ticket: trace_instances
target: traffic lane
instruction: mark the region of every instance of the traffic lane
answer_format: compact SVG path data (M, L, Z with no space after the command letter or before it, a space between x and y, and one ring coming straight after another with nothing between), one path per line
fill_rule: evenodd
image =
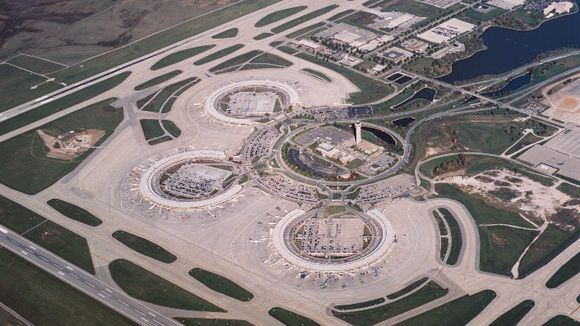
M178 325L177 322L158 313L128 297L124 294L110 287L96 279L85 271L73 266L55 255L12 232L4 233L3 227L0 231L0 244L11 251L57 277L81 291L129 318L141 324L150 325Z

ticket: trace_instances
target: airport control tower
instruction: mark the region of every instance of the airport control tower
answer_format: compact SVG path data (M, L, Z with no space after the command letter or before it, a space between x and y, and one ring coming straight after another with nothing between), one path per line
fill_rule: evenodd
M361 129L362 125L360 121L356 121L354 125L355 129L355 139L357 146L362 140Z

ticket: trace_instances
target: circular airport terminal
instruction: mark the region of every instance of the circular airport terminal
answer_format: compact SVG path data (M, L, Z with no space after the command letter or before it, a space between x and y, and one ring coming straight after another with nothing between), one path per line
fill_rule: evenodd
M304 270L326 272L340 272L365 268L381 260L388 251L394 240L394 230L388 219L378 211L370 211L366 214L348 209L343 206L329 206L323 209L307 212L297 210L289 213L276 225L273 231L273 243L278 253L288 262Z
M300 103L297 91L286 83L270 80L244 80L229 84L214 91L207 99L205 105L206 111L215 118L226 123L239 124L250 124L272 118L287 111L292 105L296 105Z
M138 177L136 181L141 196L154 205L173 210L202 209L223 203L237 194L242 189L237 180L238 175L236 166L226 160L226 156L223 152L207 150L197 150L193 151L185 151L152 160L152 164L139 170L143 171Z

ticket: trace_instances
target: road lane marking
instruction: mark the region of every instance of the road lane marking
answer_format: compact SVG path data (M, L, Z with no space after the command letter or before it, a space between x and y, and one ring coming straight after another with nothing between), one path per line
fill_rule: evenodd
M128 307L130 306L125 302L121 300L119 300L117 301L124 305Z

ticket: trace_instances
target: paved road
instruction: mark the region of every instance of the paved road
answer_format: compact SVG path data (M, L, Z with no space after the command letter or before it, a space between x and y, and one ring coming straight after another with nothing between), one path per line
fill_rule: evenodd
M102 303L128 318L142 325L180 325L178 322L166 317L147 307L117 290L105 284L98 280L93 276L24 238L18 234L10 231L0 226L0 245L60 279L64 282L74 287L98 301Z

